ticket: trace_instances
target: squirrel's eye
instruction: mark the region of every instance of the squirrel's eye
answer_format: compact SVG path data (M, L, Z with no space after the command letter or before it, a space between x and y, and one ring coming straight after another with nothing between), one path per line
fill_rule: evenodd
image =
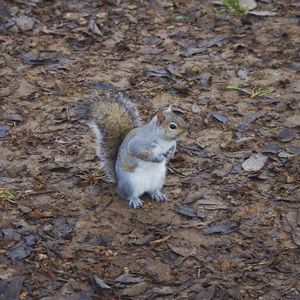
M178 126L174 123L170 123L169 125L170 129L175 130L177 127Z

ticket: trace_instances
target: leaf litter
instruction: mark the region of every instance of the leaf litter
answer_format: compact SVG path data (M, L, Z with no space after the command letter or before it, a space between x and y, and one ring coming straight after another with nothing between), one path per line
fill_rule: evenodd
M0 1L0 74L0 188L8 191L16 198L11 201L1 200L0 237L0 294L6 298L37 299L153 299L157 298L172 299L296 299L299 295L299 173L299 70L296 46L298 27L293 2L282 5L277 1L243 1L244 7L235 14L236 6L226 10L193 0L187 2L143 1L32 1L28 4L23 1ZM112 185L100 177L92 134L69 115L73 103L91 94L94 89L103 94L108 90L125 90L139 109L143 120L147 120L159 109L172 104L189 122L190 128L186 138L179 143L175 157L171 160L164 191L170 200L159 205L144 196L145 208L137 211L128 208L127 202L118 198Z

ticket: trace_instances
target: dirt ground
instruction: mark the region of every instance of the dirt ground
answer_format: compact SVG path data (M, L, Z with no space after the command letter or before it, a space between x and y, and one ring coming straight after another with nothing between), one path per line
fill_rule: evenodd
M256 14L231 14L211 1L117 0L88 1L0 0L0 200L1 212L0 227L0 299L86 300L97 299L300 299L300 172L300 103L300 51L299 1L257 0ZM131 209L126 202L116 196L113 185L102 180L94 150L93 137L88 128L69 117L69 110L81 97L87 97L96 89L100 94L111 89L125 91L135 102L144 120L148 120L158 109L173 103L190 124L189 133L179 144L178 150L170 165L164 190L170 200L164 203L156 203L144 196L144 209Z

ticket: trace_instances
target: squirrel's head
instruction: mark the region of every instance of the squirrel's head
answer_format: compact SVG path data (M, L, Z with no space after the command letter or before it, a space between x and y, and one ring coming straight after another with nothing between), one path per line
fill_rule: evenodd
M156 117L156 123L158 127L164 130L164 138L172 140L179 138L179 136L186 132L188 128L188 124L184 121L182 117L177 114L179 113L174 112L171 105L165 110L161 110L157 112Z

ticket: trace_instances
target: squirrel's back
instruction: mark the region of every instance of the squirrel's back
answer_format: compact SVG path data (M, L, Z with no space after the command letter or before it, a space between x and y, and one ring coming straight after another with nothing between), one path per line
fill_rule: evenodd
M118 150L123 140L127 133L140 125L138 112L131 101L121 92L108 91L102 94L96 92L88 99L81 100L77 105L75 109L75 116L88 124L88 126L92 128L96 137L96 151L98 158L99 156L101 166L109 179L115 182L115 162L117 158Z

